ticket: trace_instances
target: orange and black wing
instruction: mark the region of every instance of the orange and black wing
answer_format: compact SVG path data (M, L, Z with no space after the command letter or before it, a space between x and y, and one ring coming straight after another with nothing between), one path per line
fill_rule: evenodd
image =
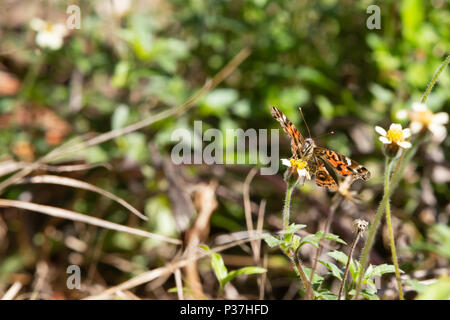
M330 174L321 160L320 163L315 172L315 180L317 185L323 187L330 189L330 191L337 191L338 187L338 186L336 182Z
M324 148L320 147L316 147L314 150L314 155L325 161L334 168L336 172L342 176L353 175L357 179L368 180L371 175L369 171L366 168L355 161L349 158L334 151Z
M301 148L304 142L304 138L303 137L292 122L275 106L271 106L271 113L274 118L278 121L285 132L290 136L291 140L291 149L294 157L298 159L301 158Z

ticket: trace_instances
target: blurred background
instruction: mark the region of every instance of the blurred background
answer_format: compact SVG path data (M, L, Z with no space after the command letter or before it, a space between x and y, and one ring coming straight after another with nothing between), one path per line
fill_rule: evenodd
M44 163L48 166L69 166L67 172L42 166L30 171L28 176L50 174L86 182L120 197L148 217L144 222L118 203L93 191L59 184L14 183L1 191L1 198L61 208L182 240L184 249L201 242L213 247L239 238L240 232L246 231L245 206L249 207L255 226L259 215L264 230L279 231L285 188L281 164L278 175L264 177L251 170L261 165L173 165L170 159L172 131L182 127L192 132L194 120L203 120L203 130L214 128L270 129L279 127L268 107L276 104L306 136L306 129L297 109L301 105L313 138L334 130L335 134L317 138L317 143L356 159L372 172L371 181L354 183L360 202L343 201L330 228L348 243L352 242L351 223L356 217L372 221L382 192L384 158L374 128L376 124L385 128L392 122L401 122L395 114L419 101L434 73L450 51L450 15L448 0L357 1L179 0L72 1L80 8L80 29L67 29L67 1L4 1L0 5L0 176L2 181L62 145L121 128L181 105L243 50L251 52L224 81L194 102L188 112L173 114L137 130ZM22 286L17 299L77 299L94 295L146 271L163 266L181 255L181 246L15 208L5 207L0 208L0 296L17 280ZM433 282L448 271L450 255L449 200L450 163L448 138L441 142L422 145L392 198L393 223L398 245L400 267L410 279ZM310 234L324 228L333 195L309 181L293 194L292 221L305 224ZM283 253L261 245L261 264L268 269L264 297L270 299L299 299L300 284ZM178 299L172 274L158 278L127 293L126 298ZM215 299L218 285L208 259L201 259L197 265L183 271L184 285L200 280L204 295ZM449 70L443 72L426 105L433 111L449 111ZM226 291L226 298L259 298L257 276L238 277ZM229 270L255 264L249 245L242 244L221 253ZM383 221L370 259L373 264L391 263L388 235ZM66 285L66 266L74 264L81 267L82 290L69 290ZM374 4L380 7L381 29L367 29L368 7ZM396 299L394 279L387 275L379 292L380 298ZM280 158L290 158L289 139L280 130ZM310 265L316 251L312 246L301 251L305 263ZM414 298L423 287L416 283L406 288L407 298ZM195 223L200 214L207 218L206 224ZM244 201L246 187L251 201Z

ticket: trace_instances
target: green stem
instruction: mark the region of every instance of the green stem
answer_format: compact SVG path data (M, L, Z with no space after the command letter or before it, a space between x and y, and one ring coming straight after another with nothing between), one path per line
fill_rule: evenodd
M289 258L298 277L300 278L303 285L306 290L306 300L310 300L315 297L311 287L311 283L309 282L307 277L302 266L300 259L297 253L293 253L293 252L288 253L286 252Z
M386 220L389 232L390 243L392 258L394 264L396 277L398 288L400 300L404 300L404 297L400 278L400 274L397 256L396 251L394 234L393 232L391 218L390 202L389 199L386 203ZM386 160L386 164L387 168L385 169L388 171L387 178L387 182L385 179L384 193L390 195L389 189L390 185L389 177L392 165L392 161Z
M358 241L360 237L360 231L358 231L352 244L350 252L348 256L348 257L345 269L344 274L342 278L341 285L338 293L338 297L337 300L341 300L341 298L345 284L349 269L350 265L353 255L355 249Z
M287 250L282 248L282 250L286 255L289 259L297 275L300 279L303 285L306 290L306 298L311 299L314 295L310 284L301 264L301 262L296 253ZM286 178L286 184L287 186L283 211L283 230L286 230L288 228L290 221L290 208L291 198L292 194L297 182L293 182Z
M353 299L357 299L360 292L363 276L365 272L369 258L369 254L371 250L377 230L382 218L386 204L389 200L389 193L384 193L375 215L375 218L369 229L368 234L367 240L362 253L360 263L361 261L361 270L356 288L356 293ZM389 182L389 178L390 170L387 165L385 169L384 185L386 186Z
M286 182L287 186L283 211L283 230L285 230L287 229L289 225L290 215L290 205L292 193L294 189L296 184L294 183L292 183Z
M445 68L450 62L450 55L448 55L445 60L441 64L433 76L433 77L428 86L423 96L422 95L421 103L424 104L425 104L428 97L432 89L436 83L438 79L439 76Z
M361 259L361 274L364 274L367 266L368 258L369 253L373 245L373 241L384 210L391 194L395 189L399 183L406 165L410 162L417 150L419 145L425 140L425 136L421 136L413 143L413 147L407 150L403 150L400 159L395 167L389 187L389 194L384 194L376 212L374 221L369 229L369 234L365 245L363 251ZM425 104L430 93L436 83L439 76L445 68L450 62L450 55L448 55L442 64L438 68L428 86L421 100L421 103ZM353 299L357 299L361 289L362 280L363 276L360 276L356 288L356 293Z

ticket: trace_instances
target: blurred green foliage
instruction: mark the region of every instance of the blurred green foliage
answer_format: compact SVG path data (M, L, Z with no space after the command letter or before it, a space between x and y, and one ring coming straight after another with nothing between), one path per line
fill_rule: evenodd
M386 126L398 111L419 100L434 72L450 50L450 13L448 0L339 1L335 0L299 1L235 0L179 0L147 2L136 0L128 12L120 16L109 15L102 6L105 2L80 1L82 21L80 30L72 30L61 49L56 51L37 50L27 17L17 21L0 19L2 49L18 51L12 55L0 55L0 63L21 80L21 89L16 95L0 97L0 114L12 114L21 107L49 109L70 126L70 133L64 134L64 141L89 132L103 132L120 128L149 116L154 111L179 105L220 70L244 47L252 48L251 56L219 87L210 92L188 113L160 121L148 128L91 148L71 157L92 162L131 162L130 175L112 172L101 185L102 174L93 172L85 177L145 210L149 220L142 226L150 231L172 236L179 235L167 194L167 183L152 165L152 156L148 150L148 142L155 142L163 155L168 155L173 144L171 134L175 128L186 128L193 131L193 120L203 120L203 128L278 128L267 106L276 105L307 134L296 107L301 105L314 137L335 130L336 135L321 138L319 142L365 163L375 173L382 164L380 148L363 147L351 131L359 128L371 145L376 145L373 126ZM55 148L44 135L49 128L36 124L24 126L17 122L9 122L0 133L0 160L19 156L12 151L17 142L26 141L34 147L33 160ZM210 221L217 232L245 230L243 207L225 199ZM449 71L443 73L428 101L430 110L449 110ZM77 201L70 203L69 197L58 199L59 206L66 204L81 212L96 212L100 206L97 199L72 192ZM436 199L435 210L442 215L448 203L449 185L431 181ZM367 7L374 3L381 7L381 30L370 30L366 28ZM131 236L118 234L109 238L111 249L132 250L139 246ZM420 203L419 197L399 197L398 206L405 206L404 217L413 217ZM120 223L129 221L123 208L112 205L102 211L105 218ZM0 275L16 270L24 262L11 256L0 261ZM49 10L48 18L64 21L66 1L57 1ZM419 180L403 184L402 194L421 195ZM80 106L72 107L73 93L77 84L77 72L82 86ZM25 187L14 187L7 190L5 197L16 200ZM281 157L289 157L290 153L286 137L282 137ZM431 250L448 257L447 241ZM449 157L448 139L439 147L444 159ZM188 175L204 177L206 173L195 167L189 169ZM422 153L416 162L419 171L426 166L426 157ZM147 240L142 242L144 251L154 248L159 243ZM269 197L271 193L256 186L257 198ZM242 172L232 171L229 176L244 180ZM382 179L375 175L369 185L377 185ZM39 15L39 9L34 5L29 9ZM133 176L135 165L141 172Z

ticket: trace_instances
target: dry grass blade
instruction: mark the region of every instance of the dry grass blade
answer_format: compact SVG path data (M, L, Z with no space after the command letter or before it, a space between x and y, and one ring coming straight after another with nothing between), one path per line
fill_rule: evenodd
M237 241L221 246L212 249L208 252L203 250L198 253L187 258L182 259L174 262L168 263L163 267L162 267L145 272L139 275L116 286L110 288L95 296L90 296L84 299L90 300L94 300L107 299L115 294L119 290L127 290L149 282L153 280L171 273L175 272L175 270L185 267L188 263L211 255L211 252L220 252L253 240L258 239L258 237L254 237L256 238L251 238Z
M110 169L111 166L107 164L86 164L64 165L53 165L39 164L37 168L40 169L53 172L68 172L88 170L93 168L100 167L104 167ZM0 162L0 177L11 173L21 169L27 168L33 165L33 163L22 162L18 162L11 160Z
M230 75L250 54L250 48L244 48L218 73L216 74L212 80L206 82L204 86L190 97L186 102L179 106L170 108L155 115L150 116L140 121L124 127L101 134L86 141L79 143L67 148L63 148L51 155L51 160L67 154L77 152L84 149L136 131L144 128L156 122L174 115L178 116L182 114L192 107L193 107L196 102L208 92L213 89Z
M105 190L88 183L71 178L57 176L51 175L43 175L39 176L35 176L28 178L24 178L16 182L15 184L24 184L28 183L39 184L54 184L67 186L77 188L83 189L91 191L98 193L115 201L123 206L137 216L144 220L148 220L148 218L131 205L121 198Z
M20 282L16 281L8 290L1 299L2 300L12 300L15 298L22 287L22 285Z
M249 48L244 48L220 71L216 74L212 80L206 82L204 86L190 97L186 102L179 106L170 108L155 115L150 116L140 121L119 129L113 130L79 143L71 144L66 143L53 150L37 161L6 179L0 183L0 194L9 186L19 179L24 177L40 166L44 162L52 161L68 154L80 151L84 149L130 133L141 129L148 126L153 123L174 115L181 115L194 105L196 102L208 92L213 89L223 81L250 55L251 51Z
M174 273L176 285L178 297L179 300L184 300L183 288L182 283L182 277L180 269L176 269Z
M254 231L254 228L251 213L251 209L249 191L251 182L255 176L257 172L257 169L253 168L248 174L245 180L244 185L243 191L244 203L245 218L246 220L247 230L250 232ZM258 246L256 242L252 240L251 244L253 255L253 256L255 263L259 262L259 255Z
M127 233L162 241L178 245L182 243L179 239L176 239L130 227L121 225L97 218L64 209L22 201L2 199L0 199L0 207L13 207L38 212L56 217L85 223L108 229Z

